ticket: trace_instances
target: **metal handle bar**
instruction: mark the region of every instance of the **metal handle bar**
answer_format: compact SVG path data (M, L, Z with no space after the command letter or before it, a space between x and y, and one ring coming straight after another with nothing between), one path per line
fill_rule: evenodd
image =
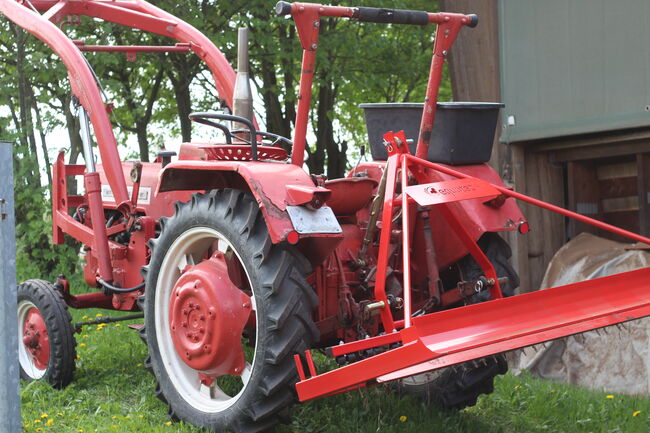
M473 28L478 24L478 16L475 14L464 15L460 14L440 13L431 13L422 11L361 7L326 6L307 3L291 3L283 1L279 1L276 5L276 13L281 16L290 15L294 15L302 12L308 7L314 7L318 8L318 15L332 17L346 17L358 20L364 22L421 25L432 23L440 24L448 21L454 17L459 18L462 24Z
M188 116L191 121L219 128L225 133L227 144L232 144L232 132L225 126L218 123L210 121L206 119L215 119L231 121L244 124L248 127L251 138L250 144L252 149L251 156L252 160L257 160L257 143L256 138L259 134L254 125L250 120L243 117L220 113L199 112L195 113L192 113Z

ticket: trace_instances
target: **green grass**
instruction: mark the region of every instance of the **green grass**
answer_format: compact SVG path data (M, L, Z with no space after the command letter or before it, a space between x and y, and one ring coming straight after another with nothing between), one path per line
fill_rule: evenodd
M618 395L608 398L607 394L535 379L527 375L516 377L509 374L497 379L495 393L481 398L477 406L455 413L447 413L425 406L415 399L405 396L400 397L381 387L352 392L296 406L293 412L293 424L278 428L280 433L373 432L420 432L468 433L599 432L650 433L650 399ZM95 326L85 328L77 337L79 359L74 383L63 390L54 390L40 382L22 384L22 412L24 432L198 432L202 430L183 423L168 423L165 406L153 396L154 380L142 365L147 350L135 332L122 323L105 325L102 330ZM80 320L82 315L93 316L99 311L72 312L76 321Z

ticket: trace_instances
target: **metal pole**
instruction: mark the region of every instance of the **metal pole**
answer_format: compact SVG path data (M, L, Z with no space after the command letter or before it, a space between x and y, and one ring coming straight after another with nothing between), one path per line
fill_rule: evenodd
M0 141L0 299L0 359L0 413L0 419L4 426L2 430L8 433L18 433L21 429L19 379L18 350L17 294L16 285L15 228L14 211L12 142Z

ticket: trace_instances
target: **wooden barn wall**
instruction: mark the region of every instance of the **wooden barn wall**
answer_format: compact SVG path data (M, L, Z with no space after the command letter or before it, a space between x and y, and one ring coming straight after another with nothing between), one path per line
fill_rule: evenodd
M479 25L473 29L465 28L460 34L448 57L454 99L458 101L500 101L498 0L486 0L479 2L468 0L439 0L440 11L467 13L478 13ZM501 129L499 124L495 138L490 165L496 169L507 184L514 186L516 190L563 207L565 202L563 181L564 177L563 166L552 163L548 152L537 153L526 150L521 146L504 144L499 141ZM521 277L520 291L525 292L538 289L548 263L556 251L565 241L564 221L562 217L522 203L522 209L531 226L531 232L524 236L513 233L507 234L507 240L513 248L513 262Z

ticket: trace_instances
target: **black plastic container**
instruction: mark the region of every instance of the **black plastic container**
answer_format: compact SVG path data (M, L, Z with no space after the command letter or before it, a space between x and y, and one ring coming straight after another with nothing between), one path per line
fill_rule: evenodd
M497 103L467 102L442 102L437 104L436 114L427 159L431 161L454 165L472 164L486 162L490 159L498 114L503 104ZM407 138L414 140L410 147L411 153L415 154L422 114L423 104L413 103L379 103L377 104L361 104L360 107L364 109L371 153L374 160L387 160L387 153L383 144L383 136L386 132L404 130Z

